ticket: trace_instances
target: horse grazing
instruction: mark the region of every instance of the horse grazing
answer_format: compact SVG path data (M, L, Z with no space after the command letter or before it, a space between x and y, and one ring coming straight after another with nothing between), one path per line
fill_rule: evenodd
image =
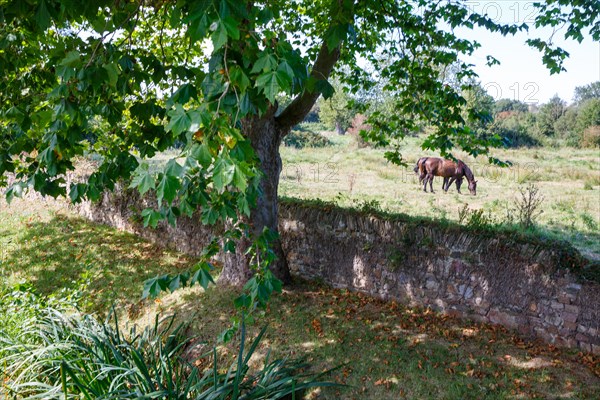
M466 177L469 184L468 187L471 194L476 196L476 189L477 183L471 170L465 163L460 160L455 161L432 157L420 158L415 168L415 173L418 169L420 173L419 180L424 183L424 191L427 192L426 187L429 182L430 190L433 193L432 183L435 176L439 176L444 178L442 189L446 192L452 183L456 181L457 190L460 194L460 187L462 183L463 177Z
M427 173L425 163L429 157L423 157L418 159L414 169L414 172L419 174L419 183L421 184L426 177ZM443 186L443 190L447 191L452 182L449 182L449 178L444 178ZM463 179L462 176L456 180L456 186L459 193L460 193L460 188Z

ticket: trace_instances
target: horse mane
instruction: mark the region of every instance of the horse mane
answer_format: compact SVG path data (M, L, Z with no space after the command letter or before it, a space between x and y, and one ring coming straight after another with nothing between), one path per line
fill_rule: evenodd
M464 171L465 176L466 176L468 181L471 182L474 180L474 176L471 170L470 169L464 162L460 161L461 164Z

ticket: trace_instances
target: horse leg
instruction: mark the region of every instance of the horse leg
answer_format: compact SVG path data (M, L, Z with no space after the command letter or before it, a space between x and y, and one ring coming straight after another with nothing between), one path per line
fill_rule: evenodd
M446 177L443 178L442 190L445 192L447 192L447 190L448 178Z
M450 177L452 178L445 178L447 179L445 191L447 192L449 189L449 188L455 180L456 178L454 177Z
M459 194L461 194L460 188L462 184L463 180L462 176L461 178L457 179L456 182L456 187Z
M423 180L423 188L424 192L427 192L426 187L427 187L427 183L429 178L429 175L426 175Z
M430 192L433 193L434 193L434 191L432 185L432 184L434 177L433 175L430 175L429 183L430 187Z

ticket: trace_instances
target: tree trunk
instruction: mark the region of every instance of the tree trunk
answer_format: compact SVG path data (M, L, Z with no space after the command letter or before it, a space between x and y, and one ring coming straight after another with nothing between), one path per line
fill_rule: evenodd
M265 227L278 233L278 186L282 165L279 149L284 131L276 122L273 113L269 113L262 118L254 117L243 121L242 132L250 141L260 161L260 166L264 175L260 185L261 193L258 198L256 208L252 209L250 217L243 220L250 225L252 238L260 235ZM220 283L238 286L242 285L253 275L249 267L249 258L245 253L250 243L248 239L244 238L237 243L235 253L226 253L224 267L219 279ZM279 240L272 244L272 249L277 256L277 260L271 267L272 272L285 283L289 283L291 278L286 258Z
M342 124L338 121L336 121L335 124L335 129L337 134L339 135L343 135L345 134L345 130L342 128Z
M256 116L248 117L242 121L242 134L249 139L259 159L264 176L261 182L261 193L258 199L256 208L252 210L250 217L245 220L250 226L252 236L260 235L265 226L278 233L278 186L282 165L279 149L282 139L291 129L296 124L301 122L315 103L320 94L317 90L310 91L306 90L299 95L276 117L277 104L272 105L265 115L261 117ZM237 286L242 285L253 275L249 267L249 258L244 254L249 244L248 239L243 239L237 242L235 253L226 253L224 267L219 279L220 283ZM333 49L328 48L327 41L323 41L311 72L311 78L318 80L326 80L340 56L340 45ZM272 249L277 256L277 260L271 267L272 272L285 283L291 280L286 258L279 240L272 244Z

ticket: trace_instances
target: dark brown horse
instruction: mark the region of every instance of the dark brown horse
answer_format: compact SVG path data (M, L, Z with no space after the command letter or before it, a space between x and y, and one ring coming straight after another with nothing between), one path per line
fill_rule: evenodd
M460 187L462 183L463 177L466 177L469 184L469 190L472 195L476 195L476 189L477 183L471 170L465 163L460 160L455 161L432 157L426 157L418 160L414 170L419 172L419 181L424 183L424 192L429 182L430 190L433 193L432 183L435 176L439 176L444 178L442 189L446 192L452 183L456 181L457 190L460 194Z
M423 157L418 160L413 171L419 175L419 183L421 184L427 175L426 167L425 166L425 162L429 157ZM443 190L447 191L452 182L448 182L450 178L445 177L443 183ZM463 179L461 175L456 181L456 186L459 193L460 193L460 187L462 184ZM452 179L453 182L456 179Z

